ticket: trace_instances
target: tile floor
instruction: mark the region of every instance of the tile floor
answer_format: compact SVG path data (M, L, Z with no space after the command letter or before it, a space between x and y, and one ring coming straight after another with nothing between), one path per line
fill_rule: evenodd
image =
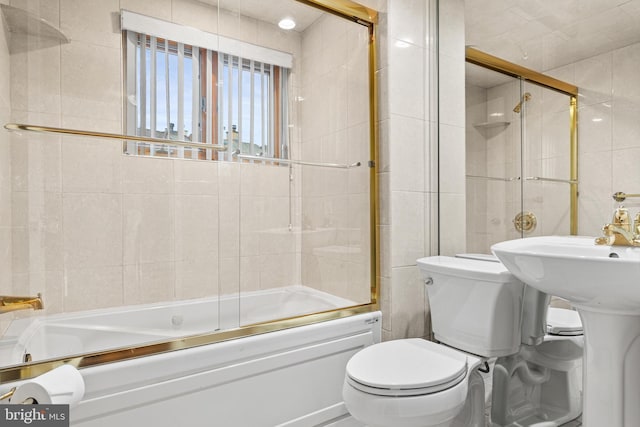
M334 423L328 425L325 427L366 427L365 425L353 419L352 417L348 416ZM581 427L582 425L581 416L579 418L563 425L562 427Z

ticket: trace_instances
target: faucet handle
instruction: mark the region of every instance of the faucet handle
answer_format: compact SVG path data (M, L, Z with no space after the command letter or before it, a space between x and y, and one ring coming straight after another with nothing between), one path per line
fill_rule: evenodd
M640 212L639 212L635 215L633 225L633 233L636 237L640 236Z
M622 228L627 231L631 231L631 224L628 209L621 206L616 209L613 216L612 223Z
M615 242L615 237L612 233L611 235L602 236L595 239L595 244L598 245L603 245L610 246L614 244Z

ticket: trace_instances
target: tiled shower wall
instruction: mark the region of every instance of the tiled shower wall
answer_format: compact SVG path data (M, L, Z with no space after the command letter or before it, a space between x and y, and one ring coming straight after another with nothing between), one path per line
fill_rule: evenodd
M42 293L49 313L260 289L300 283L300 270L296 261L300 251L299 234L279 235L279 231L288 229L290 210L288 168L282 167L144 158L123 156L121 143L28 133L16 134L0 133L1 191L3 201L11 195L12 205L2 204L0 232L11 238L2 239L3 261L11 260L9 268L1 268L0 292L14 295ZM15 36L10 62L5 46L0 44L1 64L12 67L2 78L11 75L11 115L8 119L8 81L0 83L0 112L6 121L122 133L122 58L118 11L122 8L264 45L300 56L300 37L247 17L226 13L217 20L216 9L204 3L186 0L143 1L113 0L100 2L33 0L13 2L60 27L72 40L68 45L33 37ZM294 69L293 78L297 82L298 69ZM12 242L13 250L3 247Z

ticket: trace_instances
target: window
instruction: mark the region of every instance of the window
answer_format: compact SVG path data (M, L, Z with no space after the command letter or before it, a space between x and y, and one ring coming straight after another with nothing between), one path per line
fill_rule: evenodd
M129 142L125 150L129 154L199 159L236 160L237 154L270 158L288 158L287 121L287 90L288 68L230 53L203 48L173 40L133 31L126 31L127 44L126 61L127 85L127 134L139 136L202 143L204 149L139 142Z
M221 122L218 126L219 138L225 146L231 145L231 152L238 150L243 154L281 158L281 145L270 141L282 141L279 126L275 125L278 121L277 115L281 110L273 107L282 104L280 100L282 89L275 87L274 82L280 80L281 68L271 65L222 53L219 65L220 74L219 79L223 84L219 87L219 118Z

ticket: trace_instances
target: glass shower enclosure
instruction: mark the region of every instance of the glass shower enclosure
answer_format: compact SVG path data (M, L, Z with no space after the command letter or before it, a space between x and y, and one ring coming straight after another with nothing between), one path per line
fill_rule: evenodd
M77 366L133 357L376 310L375 226L374 28L377 13L349 0L249 2L237 0L152 2L130 1L102 3L53 0L3 3L0 21L0 160L0 293L3 302L0 316L0 377L26 375L23 367L73 357ZM283 16L297 19L293 31L277 26Z
M492 244L502 241L531 236L577 234L576 200L577 196L577 169L575 131L575 96L532 80L526 77L507 73L468 61L466 67L466 251L473 253L489 253ZM468 55L477 56L477 51L467 50Z

